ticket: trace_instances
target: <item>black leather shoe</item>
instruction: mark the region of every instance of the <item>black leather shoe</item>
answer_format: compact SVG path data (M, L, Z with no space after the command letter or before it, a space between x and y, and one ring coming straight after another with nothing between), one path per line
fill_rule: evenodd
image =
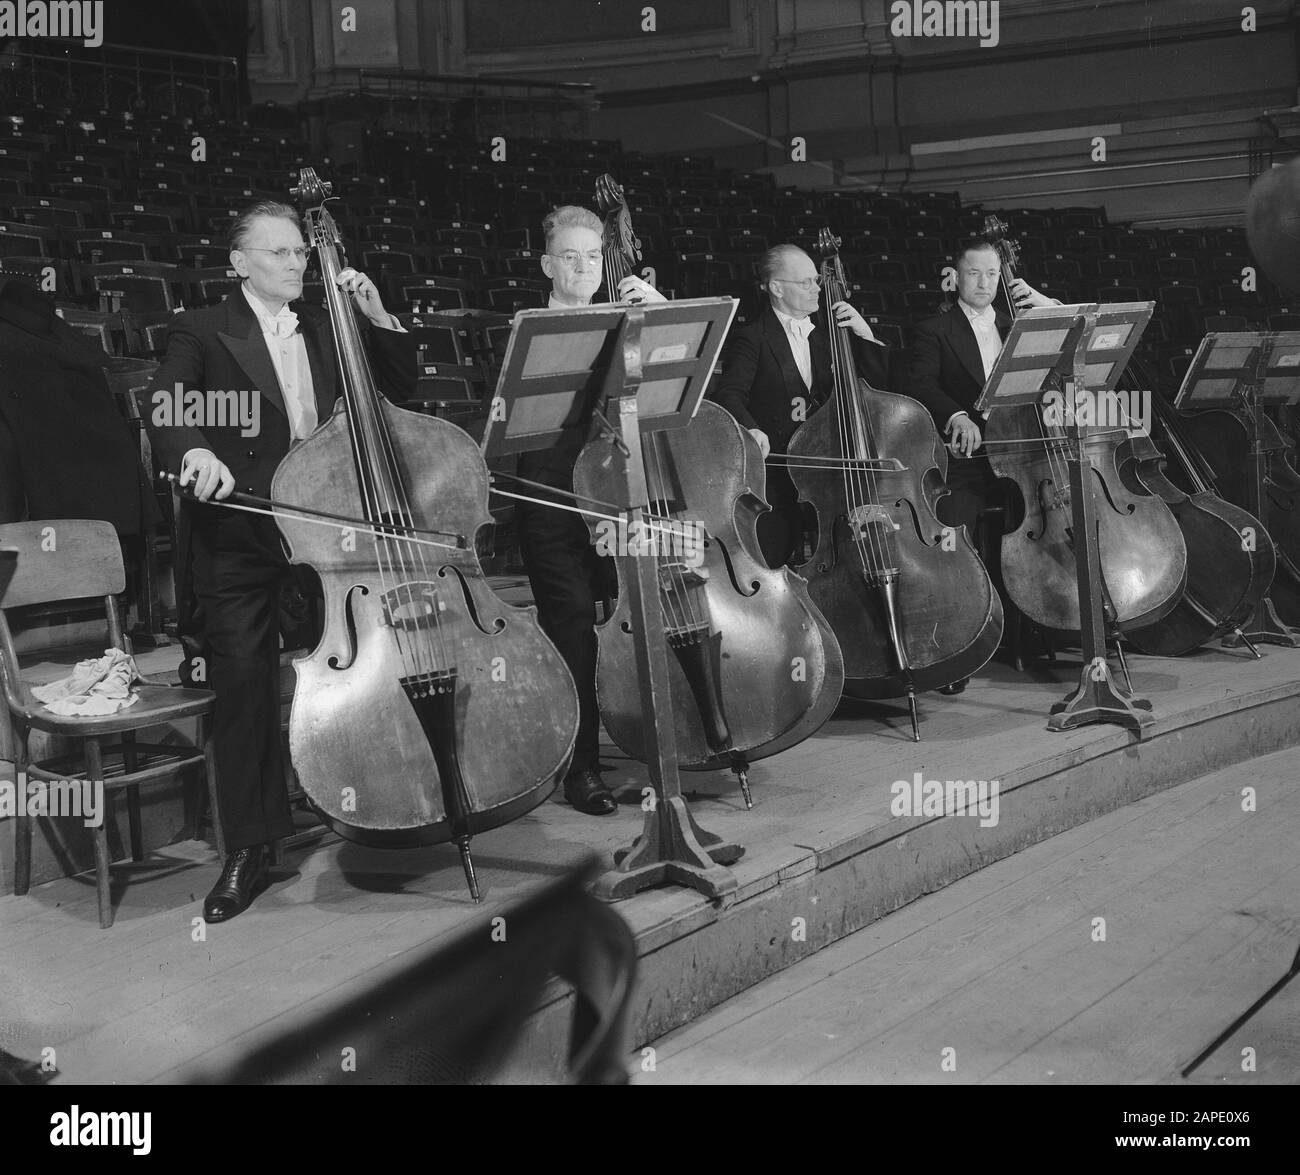
M606 815L617 811L617 804L612 794L606 787L599 772L591 767L570 773L564 782L564 793L566 800L576 809L588 815Z
M950 696L962 693L966 688L970 680L970 677L965 677L939 688L937 692Z
M228 854L220 878L205 899L203 910L205 923L225 922L243 912L267 885L268 877L266 845L256 845L240 849Z

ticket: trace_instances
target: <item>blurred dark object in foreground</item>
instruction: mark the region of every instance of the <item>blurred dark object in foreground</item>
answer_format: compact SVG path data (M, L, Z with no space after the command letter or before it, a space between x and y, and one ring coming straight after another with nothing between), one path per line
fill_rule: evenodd
M495 1070L509 1057L550 976L556 975L575 986L575 1003L568 1050L569 1080L575 1084L627 1084L628 1017L636 966L635 939L619 914L584 891L600 867L594 858L519 905L485 916L478 927L435 949L400 974L267 1043L228 1069L195 1073L191 1080L201 1084L466 1084L491 1082ZM343 1068L346 1056L353 1057L355 1071Z

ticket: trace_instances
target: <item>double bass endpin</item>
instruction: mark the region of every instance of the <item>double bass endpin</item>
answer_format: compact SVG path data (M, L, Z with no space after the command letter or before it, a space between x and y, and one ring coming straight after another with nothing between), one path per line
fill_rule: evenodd
M744 755L738 752L732 752L731 770L738 778L747 810L752 810L753 803L748 776L748 762Z
M916 693L913 686L909 681L907 697L909 712L912 726L914 742L920 742L918 709Z
M456 844L459 851L462 865L473 901L477 903L481 901L481 897L471 853L469 836L465 835L456 839Z

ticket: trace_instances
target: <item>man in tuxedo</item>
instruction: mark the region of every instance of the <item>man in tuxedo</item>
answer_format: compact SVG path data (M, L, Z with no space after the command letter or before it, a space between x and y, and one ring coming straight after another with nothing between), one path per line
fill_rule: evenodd
M573 758L564 782L564 796L577 810L590 815L609 815L618 808L600 773L598 755L600 720L596 686L597 638L594 630L596 599L606 596L605 583L611 567L595 551L586 521L579 515L539 503L517 502L516 517L522 558L527 572L542 629L561 653L574 679L579 699L579 725ZM542 221L546 244L540 267L552 283L548 308L588 306L601 287L603 272L603 223L593 211L573 205L556 208ZM581 437L548 450L520 455L518 475L568 493L573 491L573 468L582 447ZM620 300L639 303L667 300L641 278L631 274L619 283ZM523 486L520 491L545 499L545 493ZM572 499L556 496L555 502L572 506Z
M160 466L176 472L201 503L219 502L236 489L269 498L271 478L284 455L330 417L339 391L332 327L326 310L299 303L308 253L294 208L266 201L244 210L232 228L230 262L244 282L219 305L180 314L170 323L165 356L149 388L147 425ZM213 734L227 856L219 879L204 901L205 920L223 922L243 912L266 882L268 844L293 832L282 767L280 727L278 602L281 588L292 576L274 519L187 502L194 591L202 614L208 679L216 693ZM372 280L349 267L337 279L368 324L367 343L379 385L392 399L405 399L416 387L416 350L411 338L385 309ZM193 409L179 412L187 392Z
M982 446L986 420L973 407L999 355L1012 320L1009 314L993 307L1001 276L1000 257L992 243L983 238L972 238L963 243L954 259L958 284L956 305L944 313L915 325L908 394L928 408L950 451L947 484L952 493L941 501L938 510L941 521L950 526L966 525L973 539L976 535L976 521L996 481ZM1023 279L1017 279L1009 292L1018 309L1060 304L1029 286Z
M760 286L767 295L767 304L757 320L732 331L722 357L722 376L707 393L756 438L765 456L784 453L792 434L833 392L829 335L810 318L819 306L820 284L818 267L802 249L785 243L770 250L759 261ZM769 465L767 472L767 499L772 511L759 517L756 529L764 556L773 568L801 558L804 524L794 485L783 465ZM836 326L850 329L858 374L876 388L887 389L888 353L859 313L845 300L829 308Z
M1003 341L1011 326L1011 315L993 307L1001 276L1001 261L995 246L985 238L970 238L960 246L954 258L958 283L956 304L944 313L915 325L908 393L928 408L937 428L946 439L950 455L946 484L950 492L939 501L936 514L946 526L964 526L995 578L999 580L997 538L990 538L986 548L978 526L980 512L995 498L997 481L982 445L986 418L973 408L1001 351ZM1019 310L1059 303L1029 286L1019 278L1007 293ZM941 688L942 693L955 694L965 689L967 678Z

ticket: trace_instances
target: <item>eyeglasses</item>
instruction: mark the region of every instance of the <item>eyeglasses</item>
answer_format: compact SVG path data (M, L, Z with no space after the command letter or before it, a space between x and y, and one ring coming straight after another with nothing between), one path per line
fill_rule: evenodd
M772 281L778 281L788 284L795 285L805 292L808 292L815 288L820 288L821 282L820 277L811 277L799 280L793 279L774 278L769 279Z
M311 253L311 248L306 245L292 248L288 247L274 248L247 247L242 251L257 251L270 253L278 260L282 262L287 261L291 257L303 260L307 260Z
M580 257L590 267L599 267L603 261L602 251L595 251L579 252L575 250L568 250L558 254L552 253L546 254L561 261L567 268L575 268Z

